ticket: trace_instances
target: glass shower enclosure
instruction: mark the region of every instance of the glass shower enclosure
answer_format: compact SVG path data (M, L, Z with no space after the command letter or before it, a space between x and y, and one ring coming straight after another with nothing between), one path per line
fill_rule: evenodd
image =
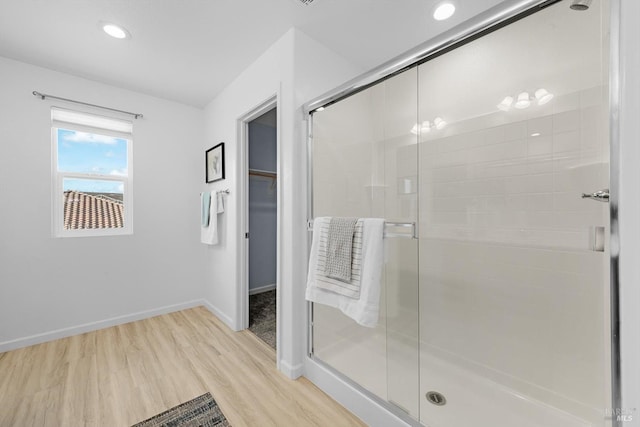
M579 427L612 425L609 272L609 125L609 1L594 1L586 11L574 11L569 0L527 13L371 85L312 112L312 216L378 217L387 220L379 323L374 329L361 326L335 309L314 303L311 355L415 422L434 427Z

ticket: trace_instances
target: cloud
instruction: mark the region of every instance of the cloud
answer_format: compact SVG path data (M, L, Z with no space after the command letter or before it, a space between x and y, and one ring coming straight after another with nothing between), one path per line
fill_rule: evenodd
M127 170L125 169L115 169L110 172L110 175L115 176L127 176Z
M101 144L114 145L118 143L120 139L118 138L102 135L95 134L86 132L75 131L65 135L64 138L65 141L73 142L86 143L96 143Z

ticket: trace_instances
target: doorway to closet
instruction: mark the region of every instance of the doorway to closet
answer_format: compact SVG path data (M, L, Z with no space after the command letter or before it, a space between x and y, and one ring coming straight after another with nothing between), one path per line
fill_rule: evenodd
M248 301L249 330L275 350L276 346L277 238L277 109L274 108L248 122L247 154L248 210Z

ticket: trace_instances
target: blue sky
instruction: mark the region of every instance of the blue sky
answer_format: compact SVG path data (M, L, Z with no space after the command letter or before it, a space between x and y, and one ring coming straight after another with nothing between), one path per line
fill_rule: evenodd
M87 174L98 174L114 176L127 176L127 147L128 141L124 139L96 134L62 129L58 129L58 170L64 172L71 172ZM63 190L76 190L86 192L100 192L123 193L123 185L121 181L113 181L94 179L64 179Z

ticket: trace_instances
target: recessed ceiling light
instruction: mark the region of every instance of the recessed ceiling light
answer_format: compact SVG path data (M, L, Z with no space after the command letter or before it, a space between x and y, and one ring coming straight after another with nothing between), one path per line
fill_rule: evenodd
M438 21L445 20L449 18L453 15L455 11L455 7L453 3L449 2L443 2L436 7L433 14L433 18Z
M104 32L110 36L119 39L125 39L131 37L130 33L124 28L115 24L109 23L101 23L101 26Z

